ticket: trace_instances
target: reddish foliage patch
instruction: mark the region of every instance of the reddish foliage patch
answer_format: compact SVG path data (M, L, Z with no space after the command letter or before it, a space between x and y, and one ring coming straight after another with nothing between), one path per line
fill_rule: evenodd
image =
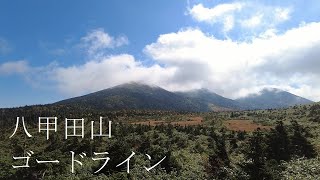
M269 126L265 126L258 124L255 123L251 120L228 120L223 122L224 125L227 129L237 131L246 131L250 132L254 131L258 128L262 129L263 130L269 130L273 127Z
M131 124L137 124L146 125L155 126L163 124L166 125L170 124L175 125L186 126L201 125L203 122L203 118L201 117L191 117L190 120L182 121L178 121L170 122L162 121L150 120L151 121L136 122Z

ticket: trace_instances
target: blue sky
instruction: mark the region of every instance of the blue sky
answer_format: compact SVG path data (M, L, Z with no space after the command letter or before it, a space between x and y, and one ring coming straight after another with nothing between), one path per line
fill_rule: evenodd
M90 2L89 1L75 1L8 1L1 1L0 12L0 20L1 24L0 33L0 38L6 40L9 52L0 54L0 63L9 61L26 60L33 66L45 66L53 61L57 61L62 65L67 66L83 63L86 59L79 49L73 49L75 44L79 43L79 39L92 29L100 28L104 28L107 33L114 35L125 34L130 40L131 44L116 51L135 54L138 57L145 59L141 51L145 45L155 40L159 34L179 30L180 27L186 25L189 19L183 15L186 6L186 2L182 2L160 1L162 2L136 1L138 2L117 0L111 1L101 1ZM64 96L54 90L50 90L32 87L21 77L15 75L11 76L0 76L1 87L0 92L0 107L6 106L39 103L46 103L61 99Z
M2 0L0 4L0 107L7 107L49 103L111 87L125 82L136 81L158 85L169 90L187 90L199 88L206 88L230 98L235 98L256 92L265 87L273 87L280 88L316 101L320 100L319 65L320 40L316 32L320 32L320 2L315 0L307 1L225 1L187 1L181 0L141 1L118 0L106 1L99 0L95 1L42 1L38 0L22 1Z

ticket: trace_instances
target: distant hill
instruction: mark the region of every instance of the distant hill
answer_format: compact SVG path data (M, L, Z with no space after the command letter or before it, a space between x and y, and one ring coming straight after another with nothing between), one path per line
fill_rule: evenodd
M132 109L141 110L158 110L181 111L201 112L214 111L247 110L245 109L270 109L287 107L300 104L308 104L313 102L306 99L295 95L288 92L277 89L263 89L259 94L251 94L246 97L234 100L226 98L206 89L202 89L183 92L171 92L157 86L152 86L140 83L132 82L113 87L86 95L65 100L52 104L55 105L66 105L70 107L74 107L84 109L109 110L122 110L126 109L134 110Z
M256 94L251 94L246 97L242 98L236 99L239 103L246 104L249 108L250 109L268 109L283 108L296 105L306 104L313 103L313 101L306 99L282 90L274 88L265 88L258 93Z
M19 108L6 108L6 111L38 109L42 108L52 112L59 111L76 111L102 111L125 110L152 110L175 111L201 112L216 111L227 111L261 109L268 109L285 108L290 106L313 103L312 101L278 89L264 89L260 92L256 94L251 94L246 97L234 100L226 98L206 89L202 89L183 92L171 92L157 86L152 86L139 83L133 82L120 85L96 92L81 96L63 100L55 103L37 106L27 106Z
M216 111L217 110L237 110L246 109L248 108L247 105L241 103L231 99L226 98L208 90L209 89L198 89L200 90L195 90L184 92L177 92L177 94L179 94L185 97L192 98L204 103L208 104L211 109Z
M69 99L63 100L54 104L63 105L76 106L86 108L101 110L113 110L134 109L157 110L187 111L200 112L210 111L207 104L194 99L185 97L166 90L156 86L151 86L139 83L130 83L124 84L100 91L86 95Z

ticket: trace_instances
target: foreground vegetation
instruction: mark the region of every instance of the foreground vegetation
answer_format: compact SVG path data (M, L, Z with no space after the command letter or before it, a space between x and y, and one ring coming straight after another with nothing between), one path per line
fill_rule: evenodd
M157 111L122 111L112 112L96 111L77 108L72 109L64 106L35 106L12 109L2 109L0 119L1 126L0 143L1 152L0 159L0 179L7 179L318 179L320 172L320 163L318 155L320 151L320 105L297 106L287 109L251 111L199 113L184 113ZM90 121L98 121L100 116L106 117L112 121L112 138L98 137L91 140ZM69 137L65 140L64 123L64 118L85 118L85 137ZM46 140L46 132L38 133L38 116L58 116L58 132L50 131L50 139ZM226 125L229 120L251 121L257 124L271 128L252 130L232 130ZM201 124L188 126L179 124L161 123L154 126L136 123L152 120L169 122L186 121L199 117L203 119ZM34 137L28 138L23 131L21 124L17 133L12 138L8 137L13 133L17 116L24 116L28 130ZM93 161L94 152L109 152L110 162L98 173L93 173L103 165L105 161ZM25 156L30 149L34 152L29 161L30 168L13 168L12 165L20 165L25 162L14 160L13 156ZM84 158L76 157L83 165L75 164L75 172L71 174L71 150L77 155L86 152ZM136 152L130 161L130 173L127 173L126 164L115 167L130 156L132 152ZM38 164L35 159L50 160L58 159L59 163ZM166 157L158 166L148 172L144 167L150 167ZM150 155L152 159L147 158L146 154ZM107 130L107 126L103 127Z

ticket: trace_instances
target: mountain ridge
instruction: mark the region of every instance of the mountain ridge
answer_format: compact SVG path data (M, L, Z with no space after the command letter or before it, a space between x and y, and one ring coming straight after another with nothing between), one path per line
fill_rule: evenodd
M256 93L252 93L245 97L236 99L236 101L241 102L239 103L247 104L250 108L251 109L269 109L284 108L296 105L302 105L306 104L313 103L313 101L307 99L296 95L289 92L285 91L275 88L265 88Z
M245 109L246 105L240 103L236 101L222 96L216 93L204 88L200 88L202 89L191 90L191 91L180 92L176 92L176 93L186 97L193 98L206 103L214 107L219 107L226 110L240 110Z
M157 86L152 86L140 83L126 83L120 85L85 95L64 100L55 103L53 104L58 104L71 105L76 104L81 106L85 106L89 108L110 110L133 109L160 110L192 111L203 112L210 111L205 104L192 99L181 96L172 92L166 90Z
M140 109L149 110L161 110L184 111L202 112L213 111L249 110L252 109L271 109L287 107L300 104L312 103L312 101L278 89L263 89L260 94L250 95L246 97L233 100L222 96L207 89L200 89L182 92L171 92L158 86L145 84L136 82L132 82L128 83L122 84L113 87L81 96L59 101L52 104L60 104L72 106L79 106L84 108L104 110Z

